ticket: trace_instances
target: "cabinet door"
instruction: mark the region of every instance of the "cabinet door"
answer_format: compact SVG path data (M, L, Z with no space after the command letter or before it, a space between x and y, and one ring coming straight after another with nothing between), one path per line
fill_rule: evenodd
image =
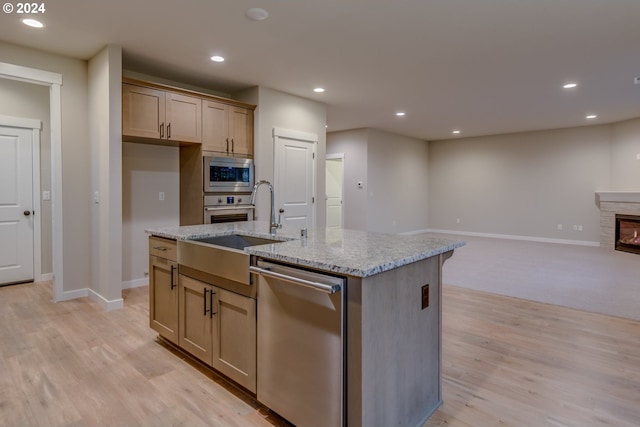
M168 92L166 94L166 120L167 124L166 133L166 139L170 140L201 143L202 139L201 117L202 113L202 100L198 98L190 96Z
M229 137L231 140L231 153L237 155L244 155L253 156L253 110L231 106L229 108Z
M149 307L150 327L156 331L163 337L172 342L178 344L178 288L177 265L175 262L155 256L150 256L149 281Z
M228 126L229 122L228 115L228 106L222 103L210 101L203 101L203 133L202 150L209 151L226 153L229 151Z
M122 88L123 106L122 129L123 135L141 137L160 139L164 137L165 103L165 92L160 90L143 87L127 84L123 84Z
M256 392L256 301L252 299L222 289L216 288L214 307L216 312L213 327L213 355L212 366L227 376L252 392Z
M179 300L179 344L182 348L209 365L211 365L212 355L212 315L211 311L213 299L213 286L183 275L179 275L179 287L180 291Z

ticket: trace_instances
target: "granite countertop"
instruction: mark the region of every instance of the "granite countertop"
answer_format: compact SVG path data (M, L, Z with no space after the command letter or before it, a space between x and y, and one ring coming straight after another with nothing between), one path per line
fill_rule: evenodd
M146 229L147 234L179 240L235 234L269 238L280 240L280 243L246 247L244 251L253 255L307 267L359 277L367 277L449 251L464 245L463 241L451 240L427 234L411 235L386 234L344 229L309 229L307 239L301 239L299 229L284 227L278 230L275 237L270 235L268 222L262 221L243 222Z

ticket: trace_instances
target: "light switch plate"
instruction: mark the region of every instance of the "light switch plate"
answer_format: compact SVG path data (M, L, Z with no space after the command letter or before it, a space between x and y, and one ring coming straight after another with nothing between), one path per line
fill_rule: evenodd
M42 200L45 201L50 201L51 199L50 195L50 191L43 191L42 194Z

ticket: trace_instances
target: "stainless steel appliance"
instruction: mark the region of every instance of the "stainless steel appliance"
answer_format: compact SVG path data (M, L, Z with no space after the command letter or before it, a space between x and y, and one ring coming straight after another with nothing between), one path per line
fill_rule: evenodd
M218 194L214 195L204 195L204 203L203 224L209 224L242 221L253 221L255 206L248 204L251 195L227 194Z
M259 275L258 286L259 308L258 312L257 365L257 399L271 409L299 427L339 427L344 425L345 411L345 392L344 369L345 351L344 312L346 279L265 261L259 258L249 270Z
M245 192L249 193L253 190L254 182L254 164L252 159L246 158L220 157L211 157L205 156L203 159L203 189L205 193L210 192Z

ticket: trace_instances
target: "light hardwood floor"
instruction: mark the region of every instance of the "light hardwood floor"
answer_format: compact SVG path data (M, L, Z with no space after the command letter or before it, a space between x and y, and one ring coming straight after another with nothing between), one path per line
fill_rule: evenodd
M285 423L204 369L156 341L156 335L148 326L148 289L144 287L124 291L125 306L123 310L105 312L87 298L52 304L51 285L46 283L0 287L0 426L69 426L281 426ZM640 426L640 322L616 318L445 285L443 325L443 393L445 403L424 426Z

